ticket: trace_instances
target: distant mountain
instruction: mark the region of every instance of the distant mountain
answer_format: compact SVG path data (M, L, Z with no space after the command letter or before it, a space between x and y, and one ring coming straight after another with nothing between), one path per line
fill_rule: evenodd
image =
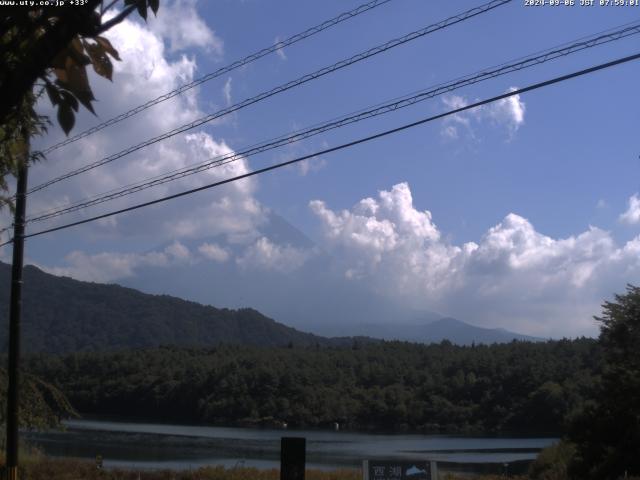
M440 342L445 339L457 344L509 342L514 339L532 341L542 340L501 329L488 329L474 326L452 318L437 318L437 314L430 312L422 314L423 323L345 324L325 328L333 338L302 332L278 322L251 308L221 309L166 295L153 295L120 286L78 281L67 277L58 277L44 272L33 266L27 266L24 271L25 281L23 300L22 343L24 351L57 353L78 351L152 347L161 345L212 346L221 343L267 346L306 345L351 345L354 341L369 342L376 338L424 343ZM6 349L8 311L11 267L0 262L0 310L5 320L0 323L0 350Z
M353 339L331 339L302 332L279 323L250 308L234 310L216 308L165 295L151 295L120 286L77 281L70 278L50 275L32 266L26 266L24 272L22 347L26 352L48 352L55 353L79 351L150 347L163 345L212 346L221 343L267 346L306 345L329 345L351 344ZM0 325L0 349L5 351L7 342L7 325L11 266L0 262L0 310L3 320Z
M178 263L167 266L138 266L133 276L116 280L119 284L152 294L166 294L208 305L236 309L249 306L278 321L301 330L324 336L347 336L345 328L349 325L363 321L383 324L391 319L408 324L418 315L405 305L388 297L374 294L367 283L347 280L343 268L335 264L332 258L302 232L274 212L270 212L254 233L241 238L225 235L181 239L180 243L196 256L203 244L214 244L228 252L228 258L223 261L206 260ZM258 238L264 238L275 245L293 249L306 255L304 263L295 269L267 268L251 262L243 263L242 258ZM161 252L174 242L168 242L153 246L148 252ZM439 319L445 315L434 315L432 319Z
M168 294L205 304L236 309L249 306L287 325L325 337L366 335L374 338L395 339L427 343L447 339L458 344L507 342L513 339L536 340L531 337L497 329L480 328L454 319L445 320L446 315L413 307L391 297L375 293L367 283L351 280L345 277L344 269L302 232L274 212L270 212L253 236L241 239L221 235L205 238L182 239L181 243L191 252L198 252L202 244L215 244L229 253L228 258L220 262L205 260L167 266L148 266L136 268L134 275L117 281L123 285L154 294ZM266 269L239 261L256 238L266 238L275 245L285 246L309 253L306 261L294 270ZM156 245L150 252L164 251L171 243Z
M475 326L456 319L448 317L432 322L425 326L425 333L431 341L439 341L443 339L448 339L454 343L465 345L471 344L472 342L489 344L494 343L505 343L513 340L526 341L545 341L546 339L521 334L500 328L491 329Z
M359 334L387 340L399 340L420 343L437 343L443 340L448 340L455 344L462 345L479 344L506 343L513 340L528 341L544 341L545 339L515 333L501 328L491 329L475 326L453 318L448 317L435 320L429 320L419 324L396 324L392 323L386 324L362 324L351 327L345 334L352 334L357 331Z

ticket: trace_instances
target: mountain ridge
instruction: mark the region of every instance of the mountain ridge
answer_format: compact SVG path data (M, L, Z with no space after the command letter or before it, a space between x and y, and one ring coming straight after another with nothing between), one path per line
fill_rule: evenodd
M28 264L24 271L22 335L23 349L27 352L61 353L88 350L110 350L124 348L140 348L167 345L190 346L211 346L222 343L269 346L304 345L329 345L351 343L349 339L330 339L288 327L251 308L232 310L213 307L167 295L154 295L118 285L78 281L68 277L57 277ZM0 311L8 314L9 296L10 266L0 262ZM0 327L0 340L6 345L7 327L6 323Z
M305 332L276 321L253 308L228 309L211 306L165 294L144 293L136 289L115 284L86 282L47 273L32 265L27 265L24 270L23 335L23 349L27 352L61 353L155 347L166 345L201 347L225 343L271 347L297 346L350 346L355 343L374 342L378 339L408 341L418 343L436 343L446 340L459 344L508 342L514 339L530 341L542 340L506 331L477 327L453 318L432 319L434 314L429 314L432 321L423 325L373 324L345 325L331 337ZM0 311L8 314L11 266L0 261ZM0 341L6 346L7 322L0 324Z

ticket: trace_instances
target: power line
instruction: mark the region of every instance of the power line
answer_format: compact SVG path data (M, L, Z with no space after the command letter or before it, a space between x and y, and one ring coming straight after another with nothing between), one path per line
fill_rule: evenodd
M428 90L424 90L410 96L401 97L400 99L365 110L284 136L278 137L233 153L214 157L190 167L185 167L100 194L63 208L55 209L35 214L26 221L29 223L43 221L129 195L156 186L236 161L244 157L252 156L270 150L357 122L404 108L448 92L506 74L548 62L552 60L640 33L640 21L635 24L603 35L595 34L585 40L560 48L549 49L538 55L526 57L521 61L502 64L446 83L442 83Z
M348 148L409 129L426 123L469 110L503 99L535 90L571 79L635 60L640 59L639 53L605 63L531 85L461 107L388 130L320 151L266 167L220 181L157 199L74 222L28 234L23 238L29 238L65 229L139 209L209 189L294 164L318 156L334 152ZM6 245L12 241L12 239L0 245L0 247Z
M341 61L259 94L227 108L205 116L192 122L179 127L85 166L62 175L32 188L27 192L30 194L43 189L51 185L112 162L136 151L194 128L268 98L288 90L386 51L429 34L469 19L503 5L511 2L513 0L492 0L487 3L418 30L401 37L397 38Z
M42 154L47 154L57 149L77 141L110 126L118 123L147 109L183 93L197 86L255 61L278 50L292 45L343 22L391 1L392 0L372 0L322 23L312 27L300 33L295 34L286 39L271 46L260 50L204 76L190 82L108 120L102 123L66 139L43 150Z

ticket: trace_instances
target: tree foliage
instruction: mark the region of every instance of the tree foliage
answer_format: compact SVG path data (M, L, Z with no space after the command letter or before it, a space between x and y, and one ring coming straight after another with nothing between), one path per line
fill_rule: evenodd
M86 352L60 356L36 355L26 360L30 371L49 380L64 392L79 412L145 418L149 420L241 425L276 425L283 422L298 427L331 427L335 421L349 428L446 432L519 432L560 433L565 417L582 406L597 369L599 355L597 343L589 338L535 343L519 342L461 347L446 342L430 345L390 342L361 345L357 348L321 346L271 348L226 345L205 349L191 349L174 347L116 352Z
M629 285L625 295L615 295L615 302L606 302L603 306L603 315L595 318L602 324L599 340L603 353L603 368L602 375L594 394L581 415L577 416L572 423L569 437L577 446L576 456L570 470L573 478L585 480L590 479L599 480L616 479L626 475L640 475L640 381L640 288Z
M37 1L34 6L20 5L3 7L0 17L0 121L0 191L8 192L6 176L17 172L17 165L39 158L25 156L29 138L46 130L48 119L35 113L34 106L37 98L44 91L57 111L57 121L67 135L72 130L80 104L95 114L92 103L95 99L87 76L87 67L91 66L97 74L111 80L113 71L112 60L119 60L119 54L103 34L119 23L135 10L146 20L148 8L157 13L160 0L123 0L120 11L111 18L106 14L109 9L117 6L118 0L113 0L105 9L103 0L87 0L81 5L43 6ZM0 205L12 205L11 199L3 196L0 200Z
M58 388L36 376L24 372L20 379L20 391L21 407L19 411L19 423L22 428L33 428L38 429L54 427L58 426L61 418L78 416L66 397ZM0 425L5 425L8 376L5 369L0 369ZM0 433L0 444L4 444L4 427Z

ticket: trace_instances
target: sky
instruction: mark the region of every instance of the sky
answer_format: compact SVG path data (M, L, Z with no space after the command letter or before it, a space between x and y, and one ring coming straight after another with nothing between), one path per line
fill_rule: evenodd
M497 327L545 337L596 335L601 303L640 280L639 94L636 88L640 65L637 61L504 100L338 152L321 155L299 164L156 206L27 240L26 261L53 273L90 281L124 283L146 290L140 271L152 269L164 292L222 306L242 306L215 295L194 294L172 274L176 268L233 268L272 284L287 276L319 298L331 294L311 278L319 273L306 267L321 256L340 282L399 305L452 316L480 326ZM418 39L255 104L29 196L28 213L38 213L292 132L472 73L640 19L640 8L629 6L528 6L516 0L489 12ZM358 1L175 0L162 2L157 18L127 20L106 34L123 59L115 64L113 83L91 74L97 117L81 111L74 134L359 5ZM124 121L49 154L45 161L31 167L29 184L33 186L348 57L481 4L477 1L393 0L388 3L206 83ZM83 211L28 226L28 233L202 185L327 148L583 68L638 52L640 36L636 35L522 71L456 90L399 111L323 134ZM263 234L274 213L310 239L309 245ZM65 138L55 122L47 136L33 141L33 148L44 148ZM50 102L43 98L38 110L55 118ZM249 307L256 284L241 299ZM10 249L3 247L2 260L10 260ZM2 226L11 223L5 211Z

